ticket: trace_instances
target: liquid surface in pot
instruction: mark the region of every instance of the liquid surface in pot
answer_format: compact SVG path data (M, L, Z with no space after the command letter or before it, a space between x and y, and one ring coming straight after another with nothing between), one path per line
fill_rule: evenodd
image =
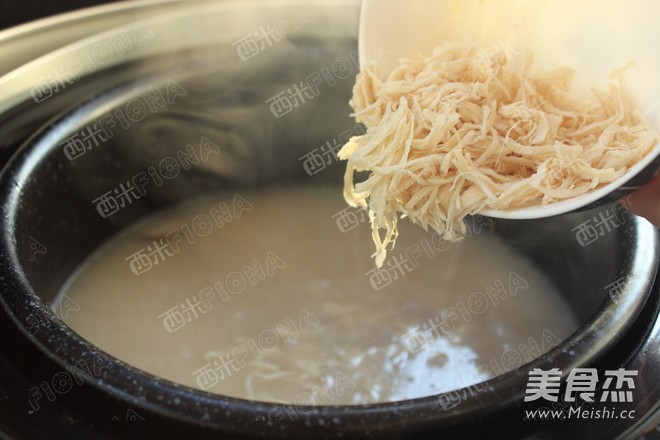
M197 199L144 221L109 242L80 268L57 298L68 312L63 319L73 330L108 353L147 372L189 386L231 396L266 401L333 405L394 401L431 395L471 385L515 368L555 346L578 327L575 317L557 290L530 261L487 232L475 233L460 243L449 244L405 220L400 222L401 238L380 271L369 257L371 246L367 216L347 207L336 187L254 190ZM472 220L475 231L481 229L487 219Z

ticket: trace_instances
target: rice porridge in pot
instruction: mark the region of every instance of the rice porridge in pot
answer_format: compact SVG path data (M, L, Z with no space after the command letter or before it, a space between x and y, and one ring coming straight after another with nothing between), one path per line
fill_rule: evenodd
M89 258L65 287L58 299L77 303L79 311L66 315L65 322L83 337L110 354L148 372L182 384L225 395L262 401L292 402L304 396L306 402L316 404L359 404L395 401L427 396L472 385L520 366L552 348L577 328L577 320L560 294L531 262L509 248L502 240L482 230L475 218L475 236L460 243L448 243L412 224L402 224L401 255L394 254L383 269L376 269L369 255L368 221L358 212L346 207L336 188L320 186L245 191L201 198L152 217L114 239ZM149 250L153 262L147 269L133 264L140 250ZM350 217L349 223L342 223L341 215Z

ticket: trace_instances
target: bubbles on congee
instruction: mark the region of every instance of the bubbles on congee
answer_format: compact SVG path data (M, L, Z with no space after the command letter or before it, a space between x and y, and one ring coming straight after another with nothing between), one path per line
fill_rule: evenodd
M177 208L150 217L110 241L87 260L61 292L80 306L63 319L73 330L108 353L140 369L181 384L219 394L264 401L327 405L385 402L437 394L475 384L516 367L547 351L577 328L577 322L561 295L531 262L480 227L463 242L449 244L407 222L401 222L402 233L396 249L381 268L375 268L370 252L369 222L353 221L349 227L337 220L351 214L335 187L293 187L224 193L189 201ZM223 203L230 211L237 195L242 207L251 206L201 235L188 236L180 229ZM151 258L154 242L168 247L168 257L137 270L130 260L138 251Z

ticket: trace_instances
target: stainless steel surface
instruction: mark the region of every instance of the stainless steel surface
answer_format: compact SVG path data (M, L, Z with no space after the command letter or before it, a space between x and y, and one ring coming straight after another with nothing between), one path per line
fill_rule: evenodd
M87 37L98 33L133 21L147 18L154 14L154 6L158 6L159 10L164 12L169 9L174 11L184 9L193 1L200 2L204 0L137 0L125 2L108 4L63 14L28 23L12 28L0 31L0 44L3 62L0 68L1 76L41 56L45 55L66 45L77 42Z

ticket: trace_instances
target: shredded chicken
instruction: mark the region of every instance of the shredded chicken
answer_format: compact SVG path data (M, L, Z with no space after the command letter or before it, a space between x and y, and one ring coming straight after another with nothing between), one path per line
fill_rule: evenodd
M641 113L632 107L623 90L622 69L610 74L609 90L574 91L571 86L574 71L566 67L539 73L532 70L532 55L513 60L505 51L478 52L472 43L450 43L436 49L430 58L403 58L386 81L380 81L377 68L369 67L358 75L351 102L356 121L367 126L366 134L351 139L340 151L339 157L347 161L344 196L350 206L368 209L376 251L374 255L378 267L382 266L389 246L395 246L399 213L425 228L431 227L447 240L458 241L467 233L464 218L483 209L504 209L551 203L585 194L616 180L653 149L660 138ZM367 179L356 184L355 172L369 171Z

